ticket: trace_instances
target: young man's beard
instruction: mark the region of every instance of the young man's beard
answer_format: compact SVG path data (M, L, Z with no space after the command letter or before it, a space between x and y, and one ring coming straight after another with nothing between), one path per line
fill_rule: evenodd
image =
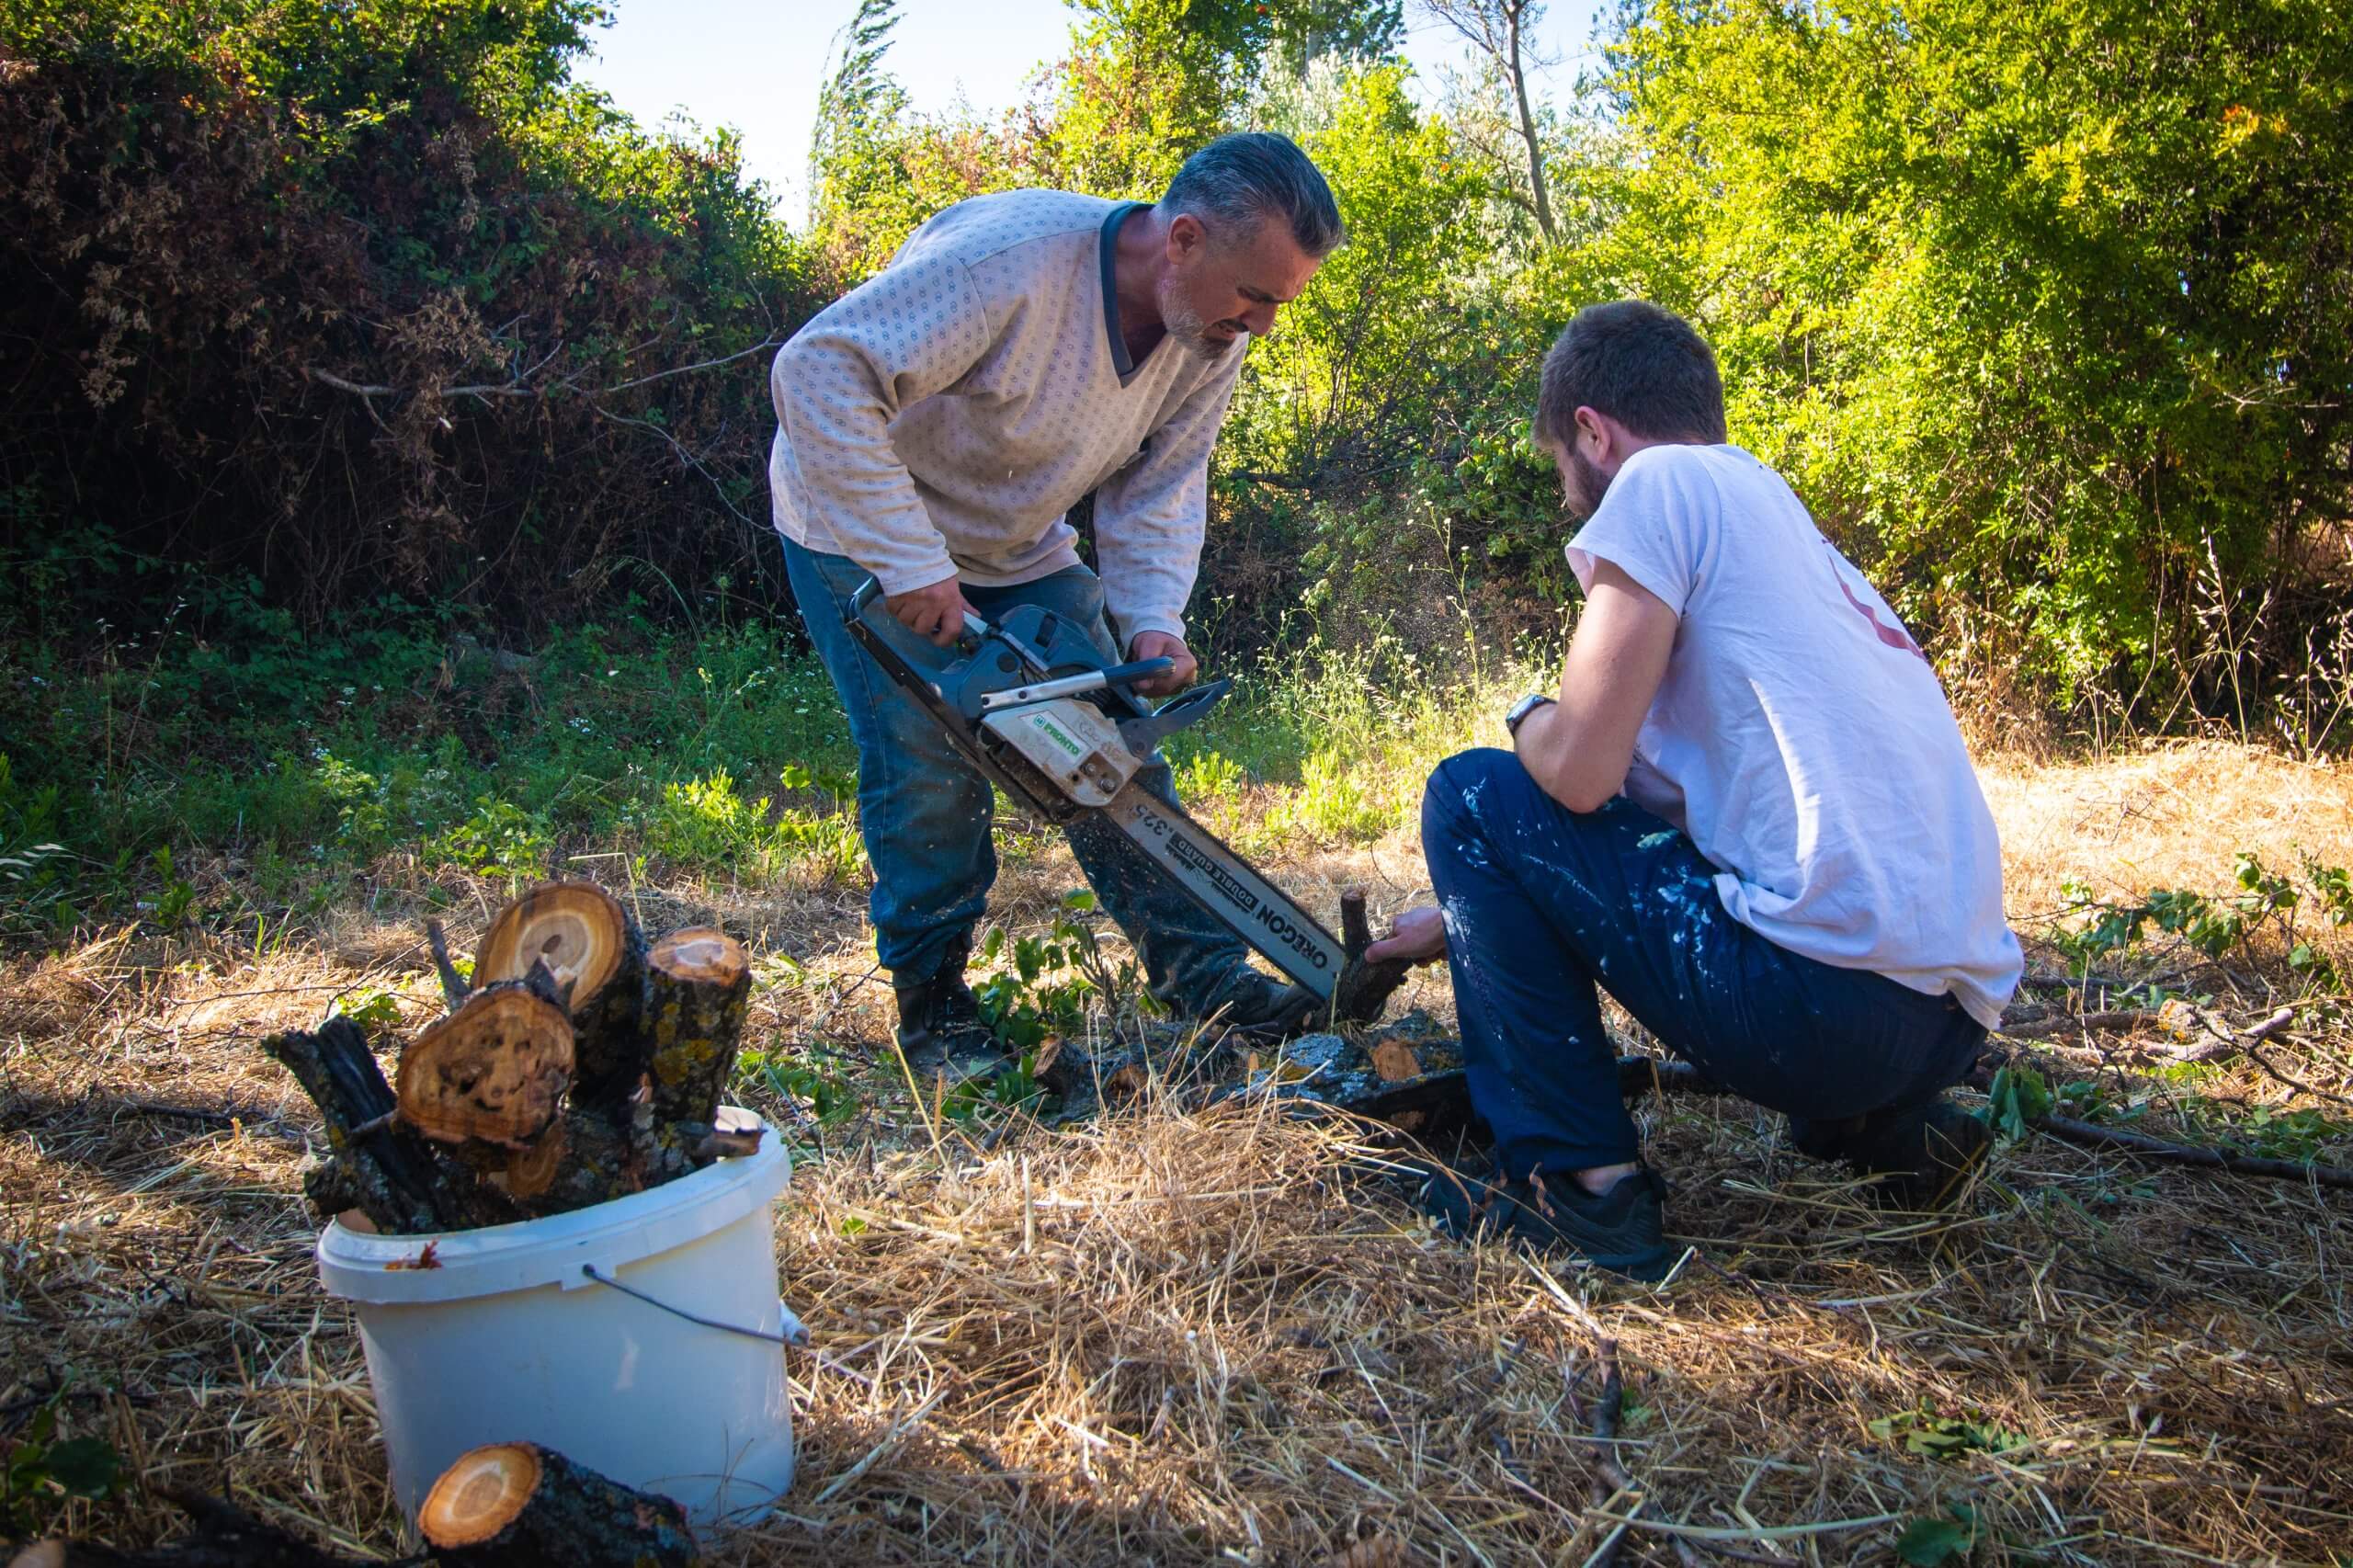
M1574 445L1569 449L1569 493L1565 497L1568 510L1579 520L1590 517L1598 507L1610 483L1611 476L1597 467Z

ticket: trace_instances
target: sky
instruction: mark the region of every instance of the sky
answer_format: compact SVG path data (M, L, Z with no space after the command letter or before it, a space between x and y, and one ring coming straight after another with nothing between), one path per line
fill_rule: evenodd
M615 0L616 20L597 36L597 53L575 72L642 122L656 125L678 112L704 128L733 127L742 134L747 173L768 183L787 218L798 222L806 210L806 162L817 93L834 36L856 9L856 0ZM1008 107L1024 97L1024 84L1038 65L1064 52L1072 14L1063 0L901 0L901 22L883 64L906 89L917 112L938 113L963 102L984 113ZM1553 96L1566 96L1587 51L1597 0L1553 0L1532 34L1537 51L1557 62L1537 79ZM1407 53L1427 97L1435 91L1440 70L1467 58L1467 45L1442 24L1429 20L1408 0Z

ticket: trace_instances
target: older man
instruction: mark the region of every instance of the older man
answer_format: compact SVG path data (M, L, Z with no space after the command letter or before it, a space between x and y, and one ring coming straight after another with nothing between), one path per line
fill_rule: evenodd
M963 967L995 872L990 787L843 630L847 597L870 573L885 595L877 630L919 671L945 667L969 608L991 619L1029 603L1092 631L1105 657L1175 661L1148 696L1177 690L1198 672L1184 636L1206 516L1206 465L1246 347L1305 287L1343 231L1325 180L1289 139L1256 132L1222 138L1194 153L1154 205L1032 189L972 199L939 213L911 236L885 270L817 315L778 354L770 382L779 425L769 460L774 517L811 638L842 697L859 753L861 825L876 880L870 903L881 962L893 973L900 1048L921 1063L969 1061L988 1047ZM1245 949L1116 831L1085 823L1070 831L1074 854L1107 909L1137 945L1154 994L1180 1011L1245 1027L1295 1028L1313 1000L1251 968ZM1098 575L1083 562L1065 512L1091 491ZM1173 801L1167 768L1156 757L1141 779Z
M2021 952L2003 914L2001 846L1960 732L1931 666L1886 603L1818 529L1784 481L1727 438L1722 390L1711 352L1687 323L1656 306L1627 301L1581 311L1544 364L1535 426L1584 525L1565 549L1586 597L1556 693L1529 695L1506 719L1516 749L1468 751L1439 765L1424 796L1423 845L1438 907L1409 912L1371 956L1449 960L1474 1106L1495 1134L1499 1180L1482 1186L1435 1172L1425 1201L1451 1228L1494 1227L1639 1277L1668 1267L1660 1182L1640 1161L1598 1003L1605 989L1663 1043L1742 1095L1790 1117L1797 1148L1879 1175L1898 1201L1923 1206L1948 1198L1985 1148L1985 1129L1939 1093L1965 1074L2021 976Z

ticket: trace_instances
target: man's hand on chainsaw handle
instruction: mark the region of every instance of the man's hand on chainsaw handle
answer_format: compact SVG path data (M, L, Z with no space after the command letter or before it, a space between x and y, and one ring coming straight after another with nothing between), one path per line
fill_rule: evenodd
M1400 960L1415 964L1431 962L1446 956L1447 937L1442 912L1433 905L1406 910L1396 916L1390 936L1371 944L1363 954L1367 961Z
M960 580L952 576L939 582L904 593L884 597L885 609L912 631L942 647L953 647L964 631L963 617L972 609L961 595Z
M1199 672L1198 661L1180 638L1160 631L1146 631L1137 634L1131 644L1129 658L1136 662L1165 656L1175 660L1175 667L1163 676L1136 683L1132 689L1142 696L1158 697L1174 694L1192 683Z

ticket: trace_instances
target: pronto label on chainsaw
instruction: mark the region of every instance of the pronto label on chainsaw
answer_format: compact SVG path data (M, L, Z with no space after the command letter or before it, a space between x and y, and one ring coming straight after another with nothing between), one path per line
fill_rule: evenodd
M1057 744L1074 760L1083 760L1089 752L1049 717L1043 714L1030 716L1030 722L1034 728L1046 735Z

